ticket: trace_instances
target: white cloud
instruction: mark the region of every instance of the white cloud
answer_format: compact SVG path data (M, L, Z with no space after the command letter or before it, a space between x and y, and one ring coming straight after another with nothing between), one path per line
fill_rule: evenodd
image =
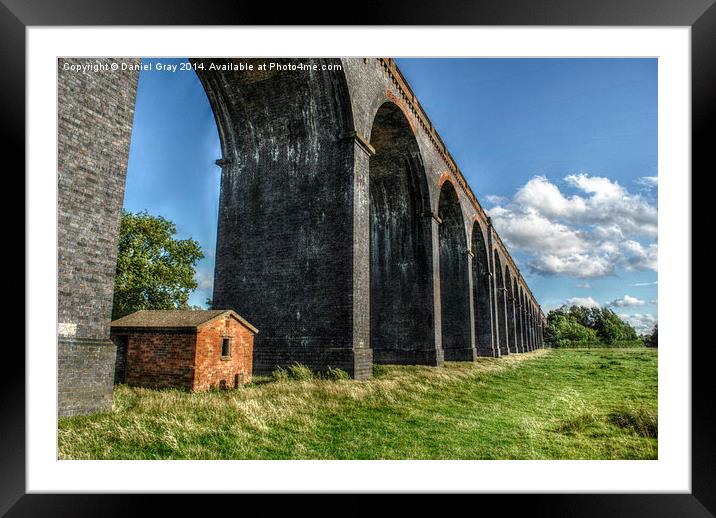
M591 284L587 283L583 283L581 284L577 284L576 287L582 289L590 289L592 288Z
M521 214L502 207L498 207L489 211L493 221L499 221L499 232L503 238L527 251L534 252L540 251L546 248L558 255L572 255L585 252L589 248L589 244L579 231L558 223L554 223L549 219L540 214L534 213Z
M642 334L650 332L658 321L656 315L648 314L618 314L622 319L631 325L635 329L637 333Z
M638 283L632 284L632 286L639 287L655 285L659 284L658 283L658 281L654 281L652 282L648 282Z
M514 198L514 202L524 208L529 212L539 213L548 217L566 217L571 218L576 215L584 213L587 209L585 200L577 196L570 198L566 198L555 185L548 181L546 177L542 176L538 176L533 178L517 192Z
M204 270L198 269L195 273L195 281L198 283L197 290L202 291L207 291L211 292L213 289L213 272L209 272Z
M617 307L631 307L642 306L646 304L645 301L625 294L622 298L611 301L606 305Z
M567 300L567 305L571 306L575 305L577 306L581 306L589 308L598 308L602 305L591 297L581 298L583 297L574 297Z
M645 176L645 177L638 178L637 183L645 187L649 188L653 188L658 187L658 177L656 176Z
M488 195L484 197L488 202L496 205L504 203L507 199L505 197L496 195Z
M564 177L566 184L582 194L566 195L543 175L534 177L518 190L511 201L496 206L488 211L502 239L510 246L525 252L529 257L529 266L536 272L547 275L562 275L584 278L602 277L614 274L616 266L620 266L629 271L657 270L657 244L647 242L656 238L658 220L656 207L640 196L628 192L616 182L604 177L596 177L581 173ZM637 238L646 239L647 244L642 244Z
M621 200L626 194L619 184L604 177L593 177L583 174L577 175L568 175L565 180L576 187L593 196L592 201L600 202L614 200Z
M590 278L607 276L614 273L614 266L606 258L597 256L590 254L573 254L569 255L543 254L534 259L530 264L531 268L539 273L550 275L565 275L580 278Z
M629 271L642 270L650 270L657 271L658 247L656 244L651 244L645 247L638 242L633 240L628 240L623 243L624 252L623 257L623 262L625 269Z

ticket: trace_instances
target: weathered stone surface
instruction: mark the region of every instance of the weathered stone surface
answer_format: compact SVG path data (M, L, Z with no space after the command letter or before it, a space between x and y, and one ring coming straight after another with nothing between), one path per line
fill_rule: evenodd
M196 59L190 61L205 68L197 71L215 113L223 152L214 295L216 309L235 309L262 330L255 341L254 370L263 374L298 361L316 370L341 367L360 380L371 376L373 361L441 365L444 358L471 360L477 355L499 355L541 347L544 316L511 257L431 123L392 59ZM60 194L60 323L64 333L107 340L117 234L137 73L108 75L60 73L60 161L58 165ZM258 64L272 62L282 66L260 70ZM240 69L243 62L255 65L253 70ZM312 65L309 70L295 69L301 63Z
M58 401L59 415L66 416L110 411L112 407L112 399L114 375L115 348L110 340L88 339L74 339L59 337L58 342Z
M58 345L59 415L67 415L110 410L115 352L109 333L117 250L117 237L121 215L138 74L132 71L111 71L111 64L121 62L139 62L138 59L123 60L109 59L58 59ZM70 70L71 66L96 65L109 68L95 73L92 69Z
M370 342L375 363L439 365L439 357L435 343L432 261L432 230L428 189L418 146L411 126L403 111L394 104L387 102L378 109L371 131L371 146L376 150L369 162L370 206L370 319L371 327Z

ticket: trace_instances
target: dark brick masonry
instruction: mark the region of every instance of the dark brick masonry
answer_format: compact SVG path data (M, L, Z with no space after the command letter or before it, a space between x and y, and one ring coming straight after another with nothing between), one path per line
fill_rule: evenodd
M469 360L478 355L494 356L541 347L544 317L518 269L435 129L391 58L336 59L192 59L211 104L222 144L222 171L214 291L214 307L231 308L258 327L253 358L253 372L263 374L298 361L318 370L338 366L360 380L371 376L373 361L441 365L444 358ZM117 233L121 213L138 71L111 70L112 63L138 64L138 59L62 59L58 61L58 255L58 301L59 413L65 415L109 410L116 354L109 333ZM310 64L310 69L259 69L258 64ZM222 65L254 64L254 70L208 69L211 63ZM68 70L68 65L102 65L106 70Z
M341 137L351 129L347 86L342 72L328 73L317 71L283 73L274 71L206 72L211 63L251 62L257 67L268 60L194 60L207 68L198 73L211 101L223 139L222 174L213 300L216 308L232 308L263 331L256 338L254 369L257 374L268 374L278 366L299 362L318 370L331 367L344 369L353 375L368 372L368 366L355 363L371 361L368 352L355 353L353 334L352 192L354 151L353 139ZM339 60L280 60L284 63L306 62L320 66L340 65Z
M96 73L89 69L74 71L69 66L96 65L111 67L111 63L138 63L139 59L58 59L58 377L58 403L60 415L72 415L111 410L115 347L109 339L109 331L117 250L117 238L123 200L138 73L120 70Z

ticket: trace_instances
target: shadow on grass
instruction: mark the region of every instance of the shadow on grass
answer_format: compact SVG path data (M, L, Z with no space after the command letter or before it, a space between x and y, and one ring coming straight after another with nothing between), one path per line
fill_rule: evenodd
M630 430L644 437L651 438L658 438L658 417L656 412L650 409L643 407L638 408L624 409L610 413L607 418L610 423L620 428Z

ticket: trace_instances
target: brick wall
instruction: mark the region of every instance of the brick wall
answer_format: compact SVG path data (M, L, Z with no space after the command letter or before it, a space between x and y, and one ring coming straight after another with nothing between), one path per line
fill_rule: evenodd
M70 65L77 66L96 63L135 62L140 60L94 59L58 59L58 266L59 324L66 324L67 334L79 338L109 338L111 312L117 251L117 239L120 221L135 102L138 73L125 71L79 71L65 70Z
M264 374L279 365L288 366L294 361L310 363L324 369L333 360L333 349L348 363L353 356L353 152L348 91L342 72L305 71L278 73L205 72L198 72L217 117L224 152L220 194L213 301L217 309L234 309L261 331L256 337L255 372ZM308 61L320 66L340 64L335 59L300 59L281 62ZM229 60L193 60L198 65Z
M112 411L113 379L115 356L115 347L107 340L75 339L63 339L58 342L58 371L60 375L58 382L58 399L59 415L68 416Z
M194 382L195 349L196 345L196 332L193 330L183 331L136 331L128 334L126 381L128 385L154 387L179 387L191 390Z
M235 388L251 381L253 356L253 333L233 317L227 315L202 327L198 331L191 329L132 330L124 329L120 332L113 333L112 338L118 345L118 351L122 350L119 344L126 339L126 369L125 380L128 385L151 387L174 387L199 391L213 388ZM230 356L222 357L222 342L225 337L231 339Z
M220 388L224 387L229 388L250 382L252 374L253 350L253 333L234 318L229 315L223 317L202 327L197 334L196 372L194 382L194 390L206 390L213 386ZM222 340L226 337L231 340L230 357L222 357Z
M117 249L117 237L120 220L135 101L138 73L133 71L111 71L111 64L120 61L136 63L140 59L58 59L58 235L58 415L72 415L111 410L115 348L109 340L109 332ZM106 71L70 70L70 66L97 64L108 67Z

